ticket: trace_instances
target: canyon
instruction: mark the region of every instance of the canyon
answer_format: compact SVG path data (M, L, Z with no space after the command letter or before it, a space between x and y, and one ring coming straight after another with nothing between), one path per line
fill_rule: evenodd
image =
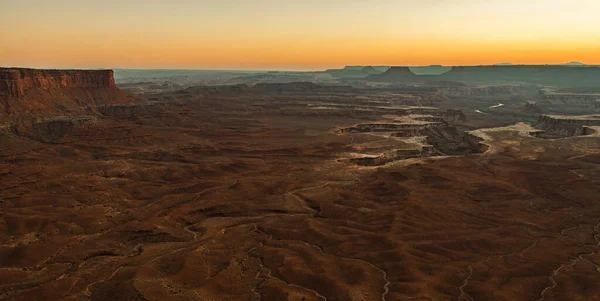
M590 135L595 133L595 127L600 127L600 115L567 116L547 115L541 115L535 125L535 128L541 130L533 133L538 137L568 137L575 136Z
M458 84L452 81L410 84L326 77L326 72L286 72L260 73L159 70L43 70L3 68L0 86L0 271L0 300L316 300L343 301L442 300L595 300L600 294L600 130L600 117L584 110L589 105L543 99L549 93L590 94L587 90L562 91L562 87L507 83ZM352 73L394 72L400 76L442 76L413 74L410 69L352 67ZM544 68L517 68L515 73L545 74ZM593 71L565 71L568 76ZM464 68L459 74L466 74L478 68ZM493 71L486 81L500 76Z

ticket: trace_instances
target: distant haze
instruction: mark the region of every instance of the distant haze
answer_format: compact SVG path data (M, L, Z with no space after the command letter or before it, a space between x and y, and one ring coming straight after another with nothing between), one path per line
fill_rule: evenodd
M600 65L600 1L596 0L363 0L201 0L118 0L93 1L69 0L0 0L0 66L52 67L57 68L156 68L309 70L341 67L345 65L470 65L509 62L516 64L557 64L574 61Z

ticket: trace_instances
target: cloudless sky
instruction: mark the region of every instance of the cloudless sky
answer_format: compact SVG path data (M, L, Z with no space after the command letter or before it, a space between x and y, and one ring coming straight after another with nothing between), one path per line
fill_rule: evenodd
M352 65L427 65L431 64L460 65L491 64L505 62L534 64L579 61L590 64L600 64L600 0L168 0L0 0L0 66L52 67L57 68L178 68L201 69L285 69L307 70Z

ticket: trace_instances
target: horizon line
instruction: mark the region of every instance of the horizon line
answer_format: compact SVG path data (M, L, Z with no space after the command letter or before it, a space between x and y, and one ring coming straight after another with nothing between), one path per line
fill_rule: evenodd
M238 69L234 68L230 69L221 69L217 68L213 69L207 68L166 67L131 68L125 67L83 67L79 68L69 67L47 67L15 66L0 66L0 68L7 69L34 69L57 70L129 70L152 71L168 70L191 71L233 72L324 72L328 70L340 70L349 67L409 67L461 67L498 66L502 67L517 66L565 66L598 67L600 64L589 64L573 61L569 62L563 63L529 64L515 64L507 62L503 62L494 64L476 64L454 65L433 64L427 65L384 65L380 64L370 65L348 65L335 67L314 69L286 69L276 68L272 69L260 68ZM577 64L569 65L576 62Z

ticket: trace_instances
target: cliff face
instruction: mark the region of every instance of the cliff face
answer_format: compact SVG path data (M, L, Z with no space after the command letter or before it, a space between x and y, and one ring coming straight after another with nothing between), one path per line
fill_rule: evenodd
M590 133L589 126L600 126L600 116L591 115L583 116L564 116L544 115L540 115L534 127L544 132L537 132L534 136L548 138L555 138L575 136L586 135Z
M348 161L358 165L365 166L377 166L386 164L390 162L412 158L454 155L466 155L476 153L482 153L488 150L488 146L481 143L483 139L468 133L457 130L455 127L443 126L427 126L420 129L415 128L392 134L395 137L401 137L422 136L426 137L426 143L419 148L409 149L398 149L388 152L376 157L368 157L352 158Z
M52 118L59 116L66 116L101 115L97 110L97 106L117 104L135 104L143 101L116 88L113 70L51 70L16 68L0 68L0 124L6 124L26 120L36 120Z
M10 97L20 97L25 95L26 90L34 88L42 89L71 88L116 88L114 80L114 74L112 70L48 70L34 69L12 68L0 68L0 92Z

